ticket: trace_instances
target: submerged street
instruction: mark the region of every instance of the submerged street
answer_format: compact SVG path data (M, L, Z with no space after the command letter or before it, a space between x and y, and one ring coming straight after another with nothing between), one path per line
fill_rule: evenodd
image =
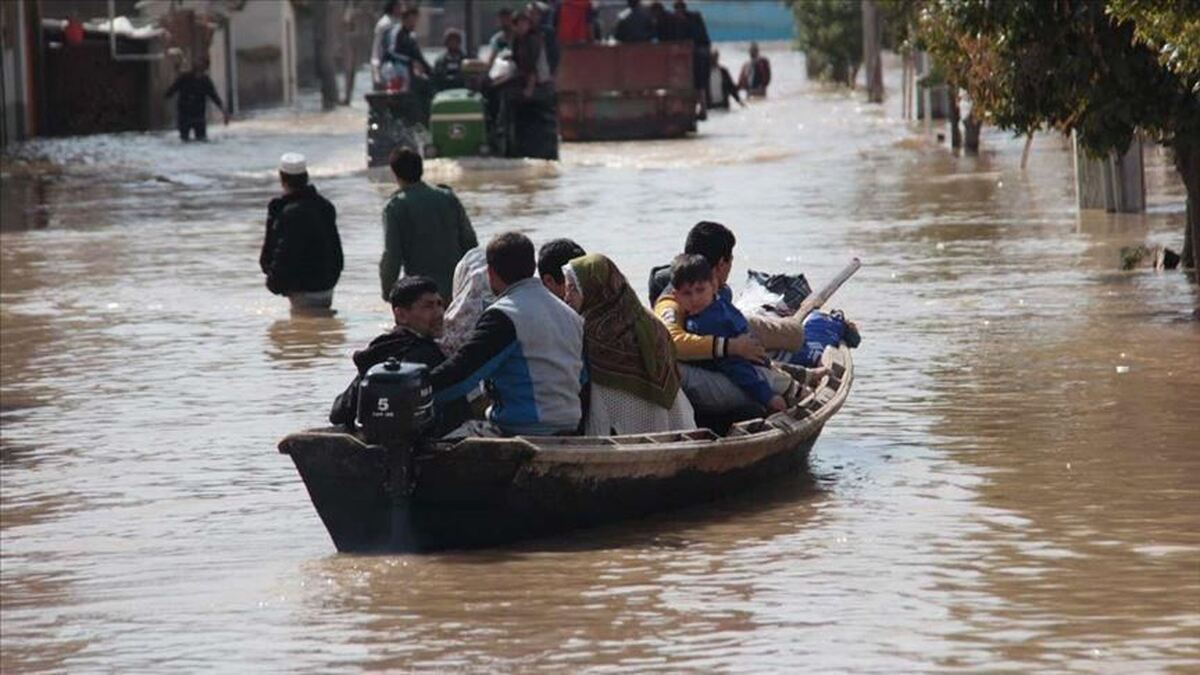
M324 424L331 402L354 374L348 355L391 324L378 284L382 205L395 186L368 177L364 157L365 103L322 115L313 102L210 128L211 144L180 145L174 131L37 140L4 161L1 201L0 566L2 670L516 670L577 668L916 671L969 668L1140 671L1194 668L1200 659L1200 486L1200 324L1192 317L1200 298L1183 273L1118 272L1119 248L1147 241L1180 247L1184 188L1159 147L1147 145L1148 213L1135 216L1076 211L1070 147L1055 134L1036 137L1027 171L1018 169L1023 141L986 128L980 157L957 157L900 117L898 66L887 71L890 100L881 108L864 105L861 95L804 81L803 56L777 44L768 50L777 71L770 98L710 119L685 140L562 145L561 163L512 160L432 161L425 178L454 187L482 240L515 228L536 242L564 236L615 260L642 296L650 267L670 261L697 220L719 220L738 234L733 280L741 283L748 269L804 273L817 288L857 255L865 266L831 301L862 327L853 393L814 447L809 471L761 492L648 520L495 550L418 556L337 555L290 461L274 448L284 434ZM336 205L346 262L330 318L290 317L286 301L266 292L257 263L267 200L278 192L277 160L289 150L306 154L315 186ZM740 61L746 46L729 44L721 52Z

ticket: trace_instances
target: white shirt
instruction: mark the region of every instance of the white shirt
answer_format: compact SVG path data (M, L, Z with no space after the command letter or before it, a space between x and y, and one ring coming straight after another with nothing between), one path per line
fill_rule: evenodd
M387 35L396 22L391 15L383 15L377 22L374 29L374 35L372 46L370 63L374 68L378 68L382 63L383 56L387 48L385 44Z

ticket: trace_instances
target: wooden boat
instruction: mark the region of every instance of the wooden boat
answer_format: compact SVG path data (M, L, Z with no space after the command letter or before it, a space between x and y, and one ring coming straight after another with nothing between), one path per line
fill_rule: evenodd
M279 452L291 456L337 549L344 552L417 551L497 545L519 539L640 516L656 511L713 500L801 469L825 424L845 403L853 378L853 366L847 346L827 349L823 360L829 371L807 396L782 413L733 424L723 437L708 429L615 437L521 437L498 439L475 438L414 449L372 446L342 429L315 430L289 435L279 443Z

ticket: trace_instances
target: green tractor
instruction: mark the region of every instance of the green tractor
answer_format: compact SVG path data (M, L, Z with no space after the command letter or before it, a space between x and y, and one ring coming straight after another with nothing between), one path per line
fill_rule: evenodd
M559 142L556 107L552 96L546 99L525 99L514 96L512 91L496 87L486 96L477 88L448 89L437 93L431 99L419 92L371 92L366 95L369 106L367 137L368 164L371 168L387 166L391 152L397 147L410 147L428 157L526 157L557 160Z
M466 89L449 89L436 94L432 101L429 127L431 140L423 149L425 157L444 157L489 156L493 154L486 121L485 105L482 96L477 92Z

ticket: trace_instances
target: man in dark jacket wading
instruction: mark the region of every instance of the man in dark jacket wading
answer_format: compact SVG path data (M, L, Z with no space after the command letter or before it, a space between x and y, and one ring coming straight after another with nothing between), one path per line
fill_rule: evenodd
M318 193L309 180L304 155L289 152L281 157L279 173L284 194L269 202L265 236L260 257L260 266L266 277L267 288L274 294L288 296L294 310L328 309L332 303L333 290L343 268L343 252L336 224L336 211L333 205Z
M207 140L206 104L210 98L222 113L224 123L228 125L229 117L211 79L207 73L208 61L202 58L197 60L192 70L179 75L165 93L166 99L177 95L176 112L177 127L182 141L188 142L190 133L194 133L195 139L199 141Z

